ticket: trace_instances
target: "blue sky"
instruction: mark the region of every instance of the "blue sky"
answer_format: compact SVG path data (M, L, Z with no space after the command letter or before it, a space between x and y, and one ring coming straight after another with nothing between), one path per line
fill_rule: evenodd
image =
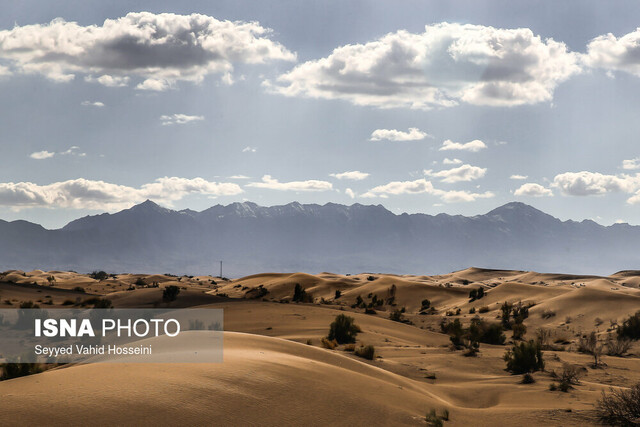
M0 148L4 162L0 172L0 219L22 218L55 228L81 215L122 209L150 198L167 207L201 210L215 204L249 200L265 206L290 202L382 204L393 211L478 215L512 200L525 202L563 219L593 219L606 225L618 221L640 224L640 161L638 107L640 92L640 6L635 2L513 2L509 1L395 2L188 2L23 2L0 2Z

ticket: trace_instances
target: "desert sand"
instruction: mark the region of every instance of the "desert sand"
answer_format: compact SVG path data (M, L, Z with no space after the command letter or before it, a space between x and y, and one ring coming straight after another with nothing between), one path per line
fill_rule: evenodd
M603 339L626 317L640 310L640 272L630 271L599 277L471 268L441 276L400 276L370 273L351 275L324 273L318 275L267 273L232 280L213 277L118 274L101 281L74 272L11 271L0 274L0 308L14 308L26 300L48 307L71 307L95 296L109 299L115 307L208 307L224 309L224 364L85 364L52 368L42 373L0 382L0 419L3 425L45 424L200 425L424 425L428 410L450 411L445 425L599 425L593 408L602 391L613 387L628 387L640 381L640 344L635 342L626 357L602 356L602 367L592 368L593 356L577 352L579 336L594 331ZM537 328L549 329L556 347L544 351L545 371L533 373L534 384L521 384L522 376L505 371L504 352L512 346L511 331L506 331L506 345L481 344L477 357L464 357L461 351L451 349L449 337L438 328L443 318L468 324L475 315L496 323L503 302L530 304L526 339L533 339ZM361 330L356 343L375 346L376 357L372 360L361 359L342 345L329 350L320 343L337 314L351 315ZM567 362L580 369L579 383L567 392L549 391L553 372L561 371ZM365 314L362 307L352 307L360 296L367 304L374 295L384 299L395 291L393 303L375 307L375 314ZM182 287L176 302L162 303L162 289L170 284ZM297 283L307 293L309 302L297 303L291 301ZM485 297L470 303L469 291L483 287ZM389 320L391 311L404 307L403 322ZM423 299L429 299L434 311L421 310Z

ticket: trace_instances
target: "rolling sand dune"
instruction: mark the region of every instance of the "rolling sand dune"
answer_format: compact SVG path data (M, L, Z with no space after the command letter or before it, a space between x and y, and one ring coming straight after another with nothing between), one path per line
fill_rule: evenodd
M283 425L424 425L424 414L432 408L451 412L447 425L597 425L593 407L601 392L612 386L628 387L640 380L640 346L636 341L626 357L603 356L604 367L592 368L592 356L575 352L580 335L595 330L603 340L626 317L640 309L640 276L625 271L607 277L549 274L472 268L440 276L401 276L377 274L340 275L336 274L268 273L227 281L220 278L154 275L117 275L101 282L72 272L9 272L0 275L0 307L11 308L25 301L50 301L54 308L67 299L78 301L96 294L109 299L115 307L207 307L224 309L224 364L90 364L55 368L40 374L0 382L0 419L27 423L80 424L104 422L127 425L154 424ZM496 323L503 302L530 304L526 338L533 338L536 328L550 329L557 349L545 351L546 371L534 373L536 384L520 384L521 376L506 372L503 355L511 345L511 331L506 331L507 345L481 344L478 357L464 357L461 351L451 351L449 337L439 332L442 319L458 319L466 325L475 315ZM353 317L360 330L356 345L374 345L376 354L375 360L361 359L341 345L331 351L320 344L332 320L341 312ZM565 363L577 366L581 373L580 383L567 393L549 390L553 372L561 371ZM162 302L162 289L170 284L181 287L178 299L171 303ZM376 314L365 314L362 306L353 307L360 296L366 306L375 296L384 302L374 307ZM295 303L291 300L297 283L313 302ZM390 312L404 307L404 323L389 320ZM469 290L484 288L486 296L470 302ZM434 311L422 310L422 300L429 299ZM54 286L48 286L47 275L56 275ZM71 290L82 285L90 294Z

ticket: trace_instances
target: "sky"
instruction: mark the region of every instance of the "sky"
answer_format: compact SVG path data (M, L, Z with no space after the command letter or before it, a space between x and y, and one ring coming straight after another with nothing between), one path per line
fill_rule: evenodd
M633 1L445 1L203 1L179 2L0 1L0 219L24 219L55 229L80 216L122 210L149 198L168 208L203 210L215 204L250 201L266 206L290 203L382 204L393 212L477 215L514 200L527 203L561 219L591 219L606 225L616 222L640 223L640 3Z

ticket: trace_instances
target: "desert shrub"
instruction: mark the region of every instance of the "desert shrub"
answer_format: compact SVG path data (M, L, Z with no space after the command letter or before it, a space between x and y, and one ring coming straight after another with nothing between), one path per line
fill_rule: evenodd
M344 350L345 351L350 352L354 352L356 348L355 344L351 343L353 344L349 344L345 345Z
M93 271L93 272L89 274L89 277L95 280L101 281L106 279L110 276L104 271Z
M361 346L356 349L355 348L354 354L362 358L369 360L373 360L375 356L375 350L374 346L370 345L365 345L367 346Z
M377 313L375 309L371 308L366 308L365 310L365 314L375 315Z
M563 369L558 379L560 383L560 387L562 390L562 385L565 384L571 386L579 384L579 380L580 372L577 366L566 363L563 364Z
M535 332L536 339L540 344L542 348L543 349L547 349L550 344L551 335L551 331L548 329L542 328L538 328Z
M502 345L506 342L506 337L503 333L502 325L498 323L490 323L479 318L472 319L468 332L470 340L488 344Z
M376 278L373 276L371 275L367 277L367 280L370 281L374 281Z
M77 286L72 289L72 290L76 292L82 293L86 293L85 289L83 287Z
M480 312L478 313L485 313L489 312L489 307L487 306L483 306L481 307L480 307L478 311Z
M524 306L522 302L520 302L512 307L512 314L513 320L515 324L522 324L524 320L528 318L529 312L529 306L525 305Z
M338 299L340 298L342 294L340 290L336 290L335 293L334 299Z
M429 299L423 299L421 303L421 311L423 311L428 309L431 307L431 303Z
M633 315L624 320L622 325L619 327L617 332L619 337L628 338L632 340L640 340L640 310Z
M332 350L336 348L338 346L338 342L334 339L330 340L325 337L324 336L321 340L321 343L324 348Z
M360 328L355 324L353 318L342 314L336 316L335 320L330 325L330 329L327 338L330 340L336 340L338 344L354 343L356 339L356 335L360 332Z
M476 309L475 307L471 307L469 310L469 314L474 314L476 313Z
M544 366L543 355L540 344L535 341L531 340L527 342L522 342L513 346L513 348L505 353L504 358L507 366L507 370L515 374L521 374L543 370Z
M449 412L446 408L441 415L437 414L436 410L432 408L426 415L425 420L427 426L432 427L443 427L443 421L449 421Z
M610 335L607 339L606 344L607 350L607 354L611 356L616 356L620 357L627 353L631 347L632 341L628 338L617 336L619 337L615 338Z
M398 322L402 322L404 320L404 316L402 311L399 309L397 309L390 312L389 318L390 320Z
M504 329L507 330L511 329L511 325L510 318L513 305L505 301L502 305L501 308L501 322Z
M163 294L162 298L164 302L171 302L176 300L180 292L180 288L178 286L172 285L168 285L170 286L166 286L163 290Z
M550 383L549 388L550 391L556 391L557 389L557 385L554 383Z
M0 376L0 380L6 380L39 373L43 371L40 364L32 363L4 363L0 365L0 369L2 370L2 374Z
M306 292L299 283L296 283L294 290L294 294L292 298L293 303L294 302L312 302L312 297L308 294Z
M137 278L134 284L137 286L142 287L147 286L147 283L141 278Z
M556 315L555 311L554 311L550 309L546 309L541 313L541 317L544 319L548 319L552 317L555 317Z
M94 307L95 308L102 309L111 308L112 304L111 300L104 298L106 299L100 298L95 298L92 303Z
M512 325L513 337L514 340L519 340L523 339L525 334L526 334L527 329L525 325L521 323L514 323L516 324Z
M62 303L63 306L74 305L75 302L73 300L67 299Z
M483 298L485 294L484 290L485 289L481 287L477 289L472 289L469 294L470 302Z
M584 353L591 354L594 358L594 362L593 366L598 367L601 362L601 356L605 347L600 343L597 337L595 332L592 331L589 335L584 335L580 337L578 344L578 351Z
M640 422L640 383L633 385L630 389L616 389L610 388L609 393L602 392L602 395L596 406L596 410L601 420L605 423L618 426L637 426Z
M522 384L530 384L535 383L535 378L529 373L525 373L521 381Z

